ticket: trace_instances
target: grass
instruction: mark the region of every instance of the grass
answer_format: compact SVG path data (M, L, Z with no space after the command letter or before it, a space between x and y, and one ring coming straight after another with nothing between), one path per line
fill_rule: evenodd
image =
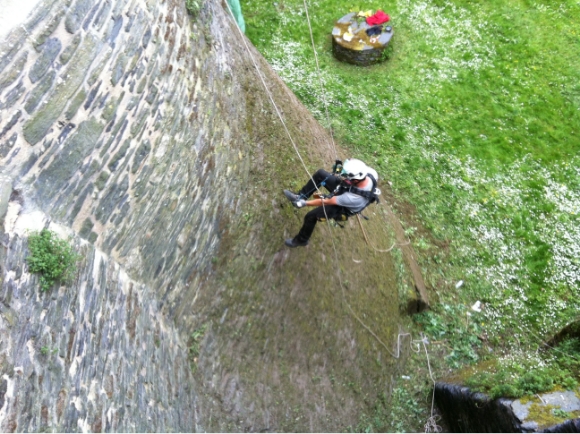
M390 181L397 197L415 206L417 218L435 240L449 242L447 253L430 246L422 234L409 234L413 243L419 245L421 266L440 298L431 312L417 321L417 327L435 339L444 340L448 349L445 359L447 366L454 367L486 358L500 358L516 353L521 361L533 361L540 342L578 317L580 278L580 89L580 4L576 1L489 0L373 1L355 3L343 0L318 0L307 3L320 69L319 75L314 61L304 6L301 0L255 0L242 2L247 35L317 119L357 156L376 168L383 179ZM391 16L394 33L386 62L365 69L341 63L332 58L330 34L334 21L351 10L382 8ZM481 312L470 311L470 306L478 300L484 304ZM458 322L470 313L471 326L460 326ZM459 289L454 286L460 280L466 282ZM577 379L577 367L569 373Z

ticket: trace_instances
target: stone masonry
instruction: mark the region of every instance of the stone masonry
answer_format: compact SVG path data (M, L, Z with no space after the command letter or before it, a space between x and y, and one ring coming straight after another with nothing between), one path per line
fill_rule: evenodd
M237 198L221 184L207 183L208 178L220 177L225 181L243 176L247 169L244 133L238 129L245 120L234 109L245 106L239 82L232 81L232 65L239 59L222 40L224 28L232 25L220 6L208 1L191 23L183 2L143 0L42 0L25 23L15 26L0 45L0 150L3 203L2 286L0 295L0 431L199 431L191 367L185 341L190 309L219 243L220 216L224 209L236 210ZM85 256L73 286L50 293L39 293L36 278L25 272L26 230L49 226L68 235L79 234L84 240L75 241ZM175 317L184 325L180 334L173 323Z
M385 405L396 382L399 359L390 354L399 327L399 305L394 264L390 255L372 255L354 219L343 229L320 224L309 248L289 251L282 242L299 228L303 214L289 205L281 192L304 179L285 127L313 171L328 164L329 136L238 30L223 0L205 0L193 15L186 11L184 0L41 0L24 23L15 23L0 44L0 430L10 432L37 431L84 432L254 431L321 432L347 431L377 405ZM48 227L74 243L83 258L72 283L40 293L37 277L27 272L28 232ZM380 248L393 245L386 209L373 207L365 224ZM382 345L358 323L346 303L372 326ZM272 108L270 96L283 113L284 128ZM265 93L262 80L273 94Z

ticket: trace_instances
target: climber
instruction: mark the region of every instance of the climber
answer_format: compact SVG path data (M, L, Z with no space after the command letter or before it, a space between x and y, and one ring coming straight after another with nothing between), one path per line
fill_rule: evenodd
M294 193L288 190L284 190L285 195L295 207L300 208L307 206L317 207L305 215L303 225L299 232L294 238L286 239L285 244L290 247L306 246L318 220L322 222L326 219L345 220L349 217L359 213L371 203L377 201L380 190L376 189L378 177L377 172L358 159L347 159L344 164L338 159L333 168L333 174L322 169L318 170L298 193ZM322 185L331 193L311 200L306 200Z

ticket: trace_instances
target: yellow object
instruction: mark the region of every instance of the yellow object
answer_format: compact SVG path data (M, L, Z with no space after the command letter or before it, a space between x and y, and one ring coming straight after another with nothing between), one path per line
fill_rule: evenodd
M366 11L359 11L357 15L359 17L369 17L373 15L373 10L368 10Z
M354 35L348 31L344 33L343 36L342 36L345 41L349 42L353 39Z

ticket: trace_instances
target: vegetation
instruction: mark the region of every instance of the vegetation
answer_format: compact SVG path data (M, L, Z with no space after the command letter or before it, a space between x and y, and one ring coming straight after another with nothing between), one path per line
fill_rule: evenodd
M429 285L436 290L438 299L431 312L418 316L414 324L434 342L430 349L442 355L435 367L439 376L462 365L479 362L495 367L469 378L470 386L496 394L519 396L557 387L574 387L580 375L572 347L546 352L541 342L577 317L580 301L580 35L576 24L580 18L580 4L573 0L491 0L400 0L386 3L375 0L355 4L345 0L319 0L307 3L321 73L317 73L304 6L302 0L248 0L241 2L248 36L307 107L354 154L375 167L383 179L389 181L398 204L409 203L414 213L400 211ZM384 63L363 69L334 60L329 33L335 20L352 10L383 9L390 15L395 34ZM502 391L489 386L501 381ZM482 309L470 308L479 300ZM408 420L410 429L421 429Z
M54 232L47 229L44 229L39 232L34 232L29 235L28 240L29 250L30 254L26 259L30 273L35 273L39 275L41 291L45 291L51 288L55 283L59 282L68 283L72 278L76 270L76 263L80 258L68 241L60 239Z
M535 357L528 354L522 354L514 353L481 366L466 380L466 384L474 389L489 394L492 398L505 397L518 398L552 390L556 386L570 390L578 387L578 372L580 372L580 340L576 337L563 342L552 351L536 353Z
M196 371L198 358L200 349L200 344L205 334L207 325L205 324L194 330L190 337L189 344L189 356L191 364L192 370L194 372Z
M201 8L202 4L202 0L186 0L186 9L192 16L196 16L199 12Z

